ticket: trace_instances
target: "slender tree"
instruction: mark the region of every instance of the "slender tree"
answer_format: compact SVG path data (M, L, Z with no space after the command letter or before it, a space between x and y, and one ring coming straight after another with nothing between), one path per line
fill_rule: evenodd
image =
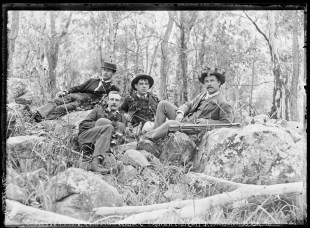
M248 18L254 25L260 34L262 34L266 41L268 45L270 53L273 69L274 80L273 99L270 115L273 118L285 118L285 99L286 83L285 79L281 73L281 69L279 57L277 44L275 36L275 11L267 11L268 19L268 31L269 39L267 36L259 27L255 21L244 12Z
M18 36L19 30L19 11L12 11L12 17L11 28L9 31L8 38L9 42L8 67L8 76L13 76L14 72L13 58L15 49L15 41Z
M47 58L49 70L48 72L49 80L48 84L52 95L53 96L55 95L56 85L56 70L58 59L58 55L59 47L60 43L65 36L67 35L68 29L69 26L71 21L72 15L72 10L70 13L65 25L60 33L57 33L55 26L55 12L51 10L49 20L50 18L50 31L51 33L48 39L46 39L45 44L45 54Z
M299 76L299 55L298 34L298 16L297 11L294 11L293 14L293 72L291 80L290 99L290 120L296 121L300 121L299 120L297 101L297 97L298 91L297 91Z
M172 13L168 11L169 18L167 26L165 33L161 42L161 55L160 76L159 96L160 99L162 100L167 99L167 73L168 53L168 42L173 26L173 24Z

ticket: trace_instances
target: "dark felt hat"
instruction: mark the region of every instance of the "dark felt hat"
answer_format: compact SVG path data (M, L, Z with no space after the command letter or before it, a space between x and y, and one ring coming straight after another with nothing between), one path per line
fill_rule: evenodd
M153 86L154 82L153 78L151 76L144 74L139 74L132 80L131 85L133 90L136 90L135 86L141 78L142 79L147 79L149 81L150 87L151 88Z
M221 83L221 85L225 83L225 73L224 71L220 73L218 69L218 68L213 69L215 70L211 70L211 68L209 68L203 72L199 78L199 80L203 85L204 83L204 81L205 77L213 75L217 77L217 78Z
M103 62L102 66L100 67L103 68L110 69L114 71L112 72L116 72L116 64L111 63L107 62Z

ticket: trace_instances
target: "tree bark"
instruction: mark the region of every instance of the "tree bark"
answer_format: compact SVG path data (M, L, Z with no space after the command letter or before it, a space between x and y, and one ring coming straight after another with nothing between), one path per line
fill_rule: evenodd
M258 26L248 15L248 14L244 12L247 17L251 21L258 31L260 33L261 33L267 42L270 52L271 59L273 67L274 83L273 96L273 100L270 115L271 118L279 119L280 118L285 118L285 112L287 108L285 100L286 84L287 83L281 74L281 70L280 65L275 36L275 11L267 11L268 19L268 25L269 39L266 35Z
M304 184L301 182L290 183L284 184L280 184L265 186L267 185L257 185L237 183L205 175L206 174L192 172L186 175L187 182L191 183L197 180L201 183L206 184L217 184L220 188L228 190L227 192L200 199L195 199L194 203L192 198L191 200L174 201L167 203L157 204L142 206L134 206L112 207L104 207L94 208L92 211L96 214L101 216L116 215L123 215L136 214L140 213L172 208L177 209L184 210L188 212L190 211L189 209L193 210L190 214L190 218L195 210L191 207L195 207L196 204L196 214L197 212L197 206L206 209L201 211L201 213L211 207L220 206L229 203L242 200L251 197L255 196L284 194L289 193L305 193ZM182 217L187 217L185 212Z
M188 101L188 75L187 71L188 67L187 56L188 55L187 44L188 43L191 30L198 16L198 12L188 12L188 17L186 17L186 12L182 11L180 11L179 16L179 20L176 20L173 16L173 19L176 25L179 29L180 30L179 37L179 66L180 70L177 69L177 75L175 81L176 90L175 93L175 100L177 104L179 103L183 103ZM178 89L182 91L180 93L181 97L179 97ZM186 18L189 19L187 22Z
M171 12L168 12L169 16L169 18L166 30L161 43L161 53L162 55L160 69L160 78L159 95L159 99L162 100L168 99L167 98L167 72L168 52L168 42L173 26L173 21Z
M294 11L293 16L293 72L291 81L290 98L290 120L297 121L299 121L298 108L297 104L298 102L298 91L299 71L299 55L298 34L298 17L297 11Z
M9 39L8 58L8 75L9 77L14 75L14 69L13 58L15 50L15 42L18 35L19 29L19 11L12 11L12 19L11 28L9 32L8 41Z
M249 105L249 116L255 115L254 114L253 112L252 114L253 100L253 92L254 86L255 70L256 54L256 50L253 57L252 69L251 86L250 92ZM255 37L254 45L256 48L256 42L257 40L255 35Z
M51 92L52 97L54 97L56 93L56 69L58 60L58 56L59 46L62 39L67 35L67 31L71 21L72 15L72 11L71 11L67 21L63 29L60 33L57 34L55 26L55 12L51 10L50 15L50 23L51 35L47 41L46 39L45 46L46 55L48 62L48 67L49 69L48 74L49 80L48 85L49 89Z
M178 215L182 218L191 218L205 215L211 209L229 204L230 203L236 202L253 197L272 195L278 195L292 193L296 193L305 194L306 188L302 182L289 183L272 185L268 186L264 185L251 185L235 183L230 181L222 180L202 174L205 181L218 183L230 186L234 189L232 192L227 192L200 199L194 199L179 201L175 201L168 203L148 205L146 206L134 206L112 207L106 207L94 208L93 211L96 215L102 216L115 215L124 215L137 214L117 222L118 224L127 223L139 223L142 221L146 221L149 219L153 219L164 210L176 210Z

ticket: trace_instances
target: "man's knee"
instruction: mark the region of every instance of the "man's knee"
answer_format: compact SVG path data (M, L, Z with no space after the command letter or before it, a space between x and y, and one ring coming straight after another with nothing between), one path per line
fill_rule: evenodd
M111 132L111 134L114 130L114 126L111 124L113 123L109 124L106 124L101 126L97 126L101 129L101 131L107 132Z
M169 101L163 100L159 102L158 107L161 108L165 107L169 105L171 105L171 103Z
M107 125L111 125L112 127L112 121L108 120L110 119L103 118L101 118L97 120L95 124L96 127L101 126Z

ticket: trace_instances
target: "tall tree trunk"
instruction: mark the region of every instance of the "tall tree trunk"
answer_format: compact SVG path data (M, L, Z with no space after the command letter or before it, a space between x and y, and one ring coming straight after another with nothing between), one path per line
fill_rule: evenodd
M188 88L187 69L187 45L186 34L184 17L185 17L183 10L182 12L181 10L180 15L180 59L181 72L182 84L181 103L187 102L188 98Z
M49 67L48 76L49 79L48 84L49 89L51 92L51 96L54 97L56 92L56 69L58 60L58 56L59 46L62 38L67 35L67 30L71 21L72 16L72 12L71 12L63 30L58 34L57 33L55 27L55 12L51 10L50 15L50 22L51 36L49 40L46 40L45 45L46 55L48 62L48 69Z
M249 116L251 116L255 113L252 113L253 103L253 91L254 85L253 87L255 75L255 70L256 54L256 50L253 57L252 69L251 86L250 90L249 107ZM256 38L256 34L255 36L254 47L256 47L256 43L257 39Z
M283 95L285 92L284 88L285 84L281 75L281 72L279 58L277 50L277 46L275 38L275 11L268 11L267 14L268 14L269 32L269 37L271 49L271 56L273 67L274 81L273 102L271 110L271 116L274 118L283 118L285 115L285 94Z
M290 120L297 121L299 121L298 108L297 104L298 102L298 93L297 89L299 77L299 56L298 35L298 22L297 11L294 11L293 16L293 72L291 81L290 98Z
M163 100L167 99L167 72L168 52L168 42L172 29L173 25L173 21L172 16L170 12L168 12L169 16L169 18L166 30L161 43L161 53L162 55L160 69L160 80L159 93L159 97L162 101Z
M148 72L149 75L151 75L152 70L154 63L158 47L161 42L160 40L159 40L154 49L154 50L151 61L150 66Z
M124 48L124 62L123 67L125 71L124 77L125 76L123 83L123 96L125 96L130 90L130 81L128 67L128 49L126 48ZM125 35L125 44L129 43L128 42L128 37L127 39L128 34L128 30L126 25L124 29Z
M11 28L9 32L9 40L8 59L8 77L13 76L14 72L13 59L15 48L15 41L18 35L19 29L19 11L12 11L12 19Z
M277 48L277 44L275 38L275 11L268 11L267 14L268 15L269 39L266 35L250 17L244 12L248 18L254 25L258 31L258 32L262 34L266 41L269 47L273 69L274 80L273 99L271 110L270 114L271 118L285 118L285 114L287 109L286 105L285 94L287 90L286 87L287 80L281 75L281 71L278 53Z

